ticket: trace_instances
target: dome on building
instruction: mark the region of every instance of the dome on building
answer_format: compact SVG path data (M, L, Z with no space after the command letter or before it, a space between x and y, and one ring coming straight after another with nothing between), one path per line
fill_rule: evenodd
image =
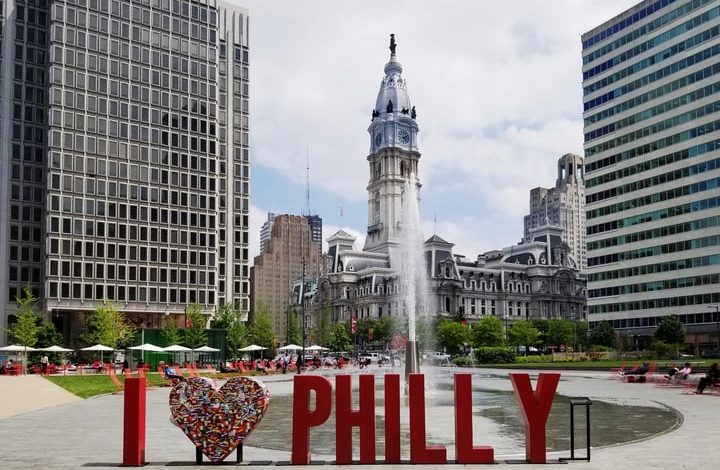
M400 113L405 110L404 114L409 114L412 107L407 90L405 80L402 76L402 65L396 59L394 35L391 35L391 52L390 61L385 65L384 69L385 75L381 82L380 88L376 102L375 109L381 116L391 113Z

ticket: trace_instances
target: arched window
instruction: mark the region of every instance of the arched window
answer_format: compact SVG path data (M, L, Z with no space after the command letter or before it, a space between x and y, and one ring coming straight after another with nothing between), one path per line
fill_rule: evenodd
M376 190L374 197L374 215L375 223L378 223L380 220L380 192Z
M407 169L406 170L406 165L404 161L401 161L400 164L400 175L404 177Z

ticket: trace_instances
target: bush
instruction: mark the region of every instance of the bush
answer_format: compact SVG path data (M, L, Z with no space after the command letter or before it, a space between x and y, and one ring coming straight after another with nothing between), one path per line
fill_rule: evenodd
M475 355L477 363L482 364L493 364L514 363L516 356L514 349L505 347L480 347L475 350Z
M672 345L660 340L656 340L652 343L656 353L656 357L659 359L669 359L674 358L675 352L675 347Z
M517 356L515 360L516 363L549 363L553 362L553 355L535 355L533 356Z
M452 359L452 363L456 365L461 367L464 366L474 366L473 362L471 358L466 356L457 356Z

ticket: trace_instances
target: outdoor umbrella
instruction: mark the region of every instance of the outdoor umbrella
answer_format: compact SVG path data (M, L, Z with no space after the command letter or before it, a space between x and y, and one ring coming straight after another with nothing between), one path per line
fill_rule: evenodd
M97 344L92 346L80 349L83 351L100 351L101 355L101 364L103 361L103 355L104 351L114 351L114 348L100 344Z
M158 346L149 343L145 343L137 346L130 347L127 349L134 350L140 350L141 352L141 358L144 362L144 352L148 351L149 352L164 352L164 349Z
M202 347L195 349L195 351L200 352L219 352L220 350L221 349L214 348L207 346L202 346Z
M313 345L306 348L304 349L307 351L325 351L329 350L328 348L320 346L321 345Z
M164 352L187 352L191 351L191 349L177 344L173 344L175 345L168 346L164 348L163 349Z
M253 344L237 350L244 352L250 352L257 351L266 350L267 348L257 345Z
M24 353L25 357L27 354L27 352L33 351L37 351L37 349L32 347L20 345L11 345L0 348L0 351L5 352L19 352Z
M60 346L54 345L54 346L43 348L40 350L47 352L72 352L73 350L74 349L65 348Z
M278 348L278 350L287 351L293 351L302 350L303 348L304 347L293 344L288 344L288 345Z

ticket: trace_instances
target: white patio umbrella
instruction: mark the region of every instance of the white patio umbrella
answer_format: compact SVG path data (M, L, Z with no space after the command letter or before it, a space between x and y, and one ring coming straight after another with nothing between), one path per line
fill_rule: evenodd
M288 345L278 348L278 350L287 351L295 351L304 349L300 346L295 344L288 344Z
M114 348L100 344L95 345L80 349L83 351L100 351L101 353L101 364L103 361L103 353L106 351L114 351Z
M202 347L195 349L195 351L200 352L219 352L220 350L221 349L214 348L207 346L202 346Z
M54 345L54 346L43 348L40 350L47 352L70 352L74 351L73 349L65 348L60 346Z
M313 345L306 348L304 349L307 351L325 351L329 350L328 348L320 346L321 345Z
M258 345L252 344L251 345L238 349L238 351L245 352L249 352L265 350L268 348L266 348Z
M191 349L187 347L181 346L183 345L173 344L175 345L168 346L164 348L163 349L164 352L187 352L191 351Z
M27 352L35 351L39 350L30 346L16 345L8 345L10 346L0 347L0 351L5 352L17 352L22 353L27 359ZM24 365L23 367L23 375L24 373Z
M144 343L144 344L136 346L130 347L127 349L134 350L138 350L152 352L165 352L164 348L148 343Z

